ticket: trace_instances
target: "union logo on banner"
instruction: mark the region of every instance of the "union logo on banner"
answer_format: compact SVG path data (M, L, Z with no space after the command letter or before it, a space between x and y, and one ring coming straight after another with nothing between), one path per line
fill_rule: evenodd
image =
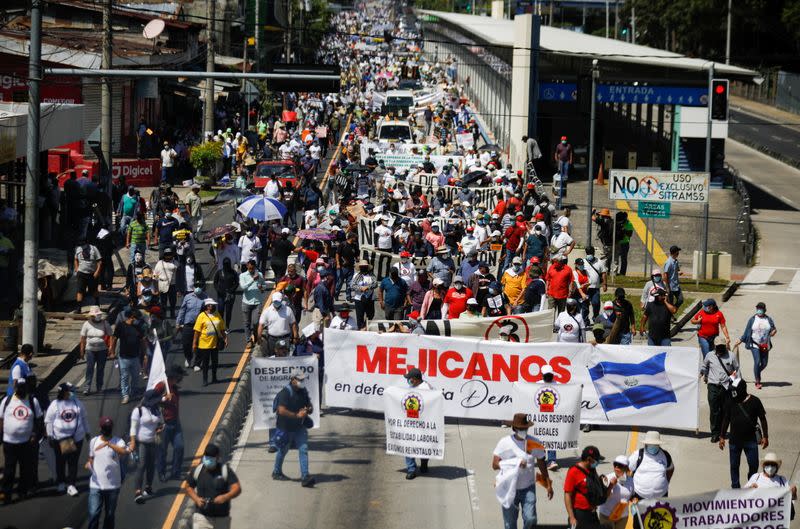
M402 405L406 413L406 418L411 418L418 419L422 410L423 406L423 402L421 396L415 393L409 393L402 401Z
M539 407L539 411L543 413L550 413L554 412L555 407L558 403L559 399L559 394L553 387L545 386L536 393L536 403Z
M678 519L677 514L675 509L671 507L669 503L656 502L654 506L648 507L642 518L644 526L649 529L672 529L677 525Z

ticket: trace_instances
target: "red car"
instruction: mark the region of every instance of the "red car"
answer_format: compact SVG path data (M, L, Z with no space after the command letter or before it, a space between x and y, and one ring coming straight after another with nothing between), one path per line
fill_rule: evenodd
M264 187L268 181L273 175L277 175L282 188L286 186L287 182L291 182L293 187L297 188L299 176L298 170L295 164L290 161L282 160L284 161L262 161L257 164L254 179L254 185L260 189Z

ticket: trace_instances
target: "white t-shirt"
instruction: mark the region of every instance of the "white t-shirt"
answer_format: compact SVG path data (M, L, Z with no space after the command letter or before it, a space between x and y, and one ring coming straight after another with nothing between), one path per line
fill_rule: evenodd
M556 224L560 226L568 228L567 229L567 233L571 234L572 230L572 225L571 220L567 217L562 215L556 220Z
M585 325L582 316L579 311L572 316L565 311L559 314L556 319L554 325L557 329L557 342L577 343L581 341L582 331Z
M609 517L620 502L628 502L632 496L633 490L633 484L631 479L625 479L617 482L611 490L611 492L606 502L598 506L598 512L604 516ZM612 472L604 476L604 482L608 483L612 478L616 477L616 473ZM628 512L626 508L619 518L624 518L628 516Z
M20 400L15 394L2 400L0 407L3 411L3 442L17 444L28 442L33 434L35 419L42 417L42 411L39 402L35 397L27 398ZM33 405L33 410L31 407L31 401Z
M114 450L107 446L100 448L105 442L100 435L91 439L89 445L89 457L93 459L91 468L90 489L108 490L119 489L122 483L120 457ZM127 447L126 442L117 437L112 437L108 443L123 448Z
M375 233L378 237L377 243L378 249L387 250L392 248L392 237L393 233L391 229L387 226L380 225L375 228Z
M760 488L782 488L784 487L789 488L788 480L784 477L777 474L772 477L767 476L762 472L752 475L744 487L745 488L749 488L756 484Z
M261 242L259 238L255 236L251 238L246 235L242 235L239 240L238 245L241 252L240 257L240 261L243 265L252 259L257 259L257 253L261 248Z
M473 235L466 235L460 241L463 255L466 255L470 253L470 251L477 250L478 246L481 242Z
M752 332L752 340L754 344L767 344L770 331L770 325L767 317L760 317L756 315L754 318L751 328Z
M353 314L351 313L346 320L341 318L338 314L332 318L329 327L334 329L347 330L358 330L357 322Z
M280 309L276 309L271 304L264 310L263 310L259 319L259 324L263 326L266 334L275 337L285 336L291 333L292 326L295 322L295 316L288 304L284 302Z
M280 199L280 188L279 181L270 179L266 184L264 188L264 195L269 198Z
M488 231L485 226L476 225L473 234L478 244L479 248L488 237Z
M409 287L415 281L416 277L416 268L413 262L410 260L405 264L401 262L396 263L392 266L398 269L399 277L404 280Z
M529 455L525 449L526 445L526 441L517 439L513 434L500 438L492 455L498 456L502 460L516 458L526 459L526 467L519 469L517 484L517 489L523 489L532 486L535 481L535 460L545 458L545 453L543 449L534 448ZM542 445L541 441L536 438L528 435L526 439Z
M131 413L131 425L129 433L131 437L135 436L138 442L151 443L155 441L156 431L164 422L163 417L160 413L157 415L153 414L150 409L144 406L140 406L133 409Z
M104 351L108 348L103 338L112 334L112 330L107 321L104 318L101 322L91 321L93 320L85 321L80 332L80 336L86 338L86 350L95 352L100 351Z
M313 160L320 160L321 158L321 146L312 144L309 148L309 152Z
M169 148L169 149L166 148L161 150L161 160L162 166L167 168L172 167L174 162L174 158L177 157L177 152L173 149Z
M68 400L53 400L47 410L45 416L45 424L47 435L56 440L61 440L71 437L77 441L81 440L89 430L85 409L82 403L76 399L70 399Z
M636 471L633 477L634 491L641 497L647 499L657 498L665 496L668 491L669 483L666 476L667 471L674 468L671 464L668 468L666 455L662 449L654 456L650 455L645 449L640 467L636 466L638 460L639 452L638 450L629 455L629 467L631 471Z
M551 246L555 247L555 251L554 255L564 255L568 247L573 243L574 239L567 233L562 232L554 236L551 241Z
M595 289L600 288L602 281L601 275L607 271L604 263L600 259L595 259L595 261L591 263L585 261L584 271L585 271L589 278L589 288Z

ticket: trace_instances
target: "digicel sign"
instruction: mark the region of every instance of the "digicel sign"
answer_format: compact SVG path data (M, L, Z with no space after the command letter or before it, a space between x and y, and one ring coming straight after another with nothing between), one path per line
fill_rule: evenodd
M430 378L438 376L454 379L462 378L466 380L479 379L489 382L516 382L521 380L533 383L541 381L541 368L548 364L553 368L555 381L559 383L568 383L572 377L569 369L571 362L569 358L561 356L552 356L549 362L543 357L533 354L524 356L514 355L489 354L473 352L467 356L452 350L439 351L435 349L419 348L418 353L419 362L417 366L407 364L406 359L410 350L404 347L377 346L371 351L367 345L358 345L356 353L356 370L361 373L397 375L403 375L412 367L417 367Z
M80 82L78 78L46 76L40 85L41 102L47 103L82 104L82 92ZM0 75L0 101L14 101L14 95L17 94L17 101L23 95L23 101L27 102L28 84L26 74L20 71Z

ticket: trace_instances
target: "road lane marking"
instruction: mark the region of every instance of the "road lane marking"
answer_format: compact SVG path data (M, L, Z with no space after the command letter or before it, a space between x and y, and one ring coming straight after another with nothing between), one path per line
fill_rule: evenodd
M655 238L653 233L648 230L645 224L629 204L626 200L616 200L616 205L617 209L628 212L628 219L632 224L637 235L646 247L646 250L649 254L650 248L647 246L652 246L652 258L659 267L663 267L667 259L665 251ZM650 244L645 244L646 240Z
M213 417L204 435L192 460L190 467L192 469L199 464L206 447L210 440L219 423L250 356L252 347L248 346L244 351L240 359L236 369L229 383ZM180 489L175 498L164 522L161 529L171 529L180 513L181 508L186 497L186 482L185 480L180 484Z
M800 292L800 270L794 274L794 275L787 289L790 292Z
M741 285L742 285L743 289L752 290L759 290L764 288L776 269L771 267L753 267L744 279Z

